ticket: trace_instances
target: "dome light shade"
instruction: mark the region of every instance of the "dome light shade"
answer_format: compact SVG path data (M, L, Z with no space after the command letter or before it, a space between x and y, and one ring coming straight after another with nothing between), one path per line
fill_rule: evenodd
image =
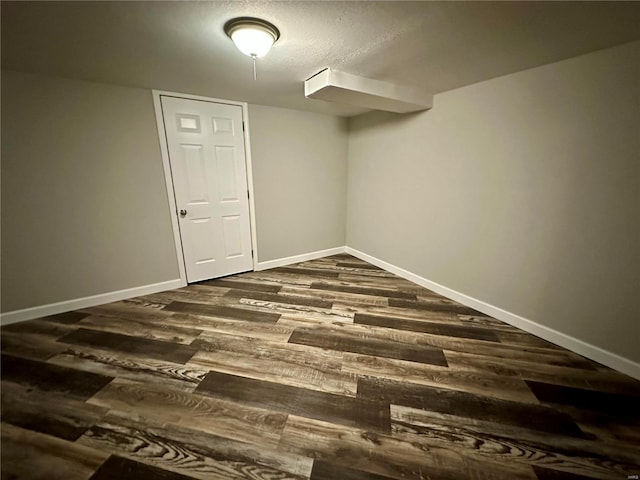
M232 40L238 49L244 54L254 58L260 58L267 54L272 46L280 35L278 29L270 23L260 19L249 17L242 17L229 20L224 27L224 31Z
M267 32L253 27L241 27L234 30L231 34L231 38L238 49L243 53L249 56L255 56L260 58L267 54L274 42L274 37Z

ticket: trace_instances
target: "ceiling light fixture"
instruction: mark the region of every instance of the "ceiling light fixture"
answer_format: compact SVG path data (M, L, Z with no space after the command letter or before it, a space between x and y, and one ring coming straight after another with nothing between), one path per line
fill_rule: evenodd
M224 26L224 31L231 39L239 50L253 59L254 73L254 81L256 78L256 59L261 58L267 54L280 35L279 30L271 23L261 19L250 17L240 17L229 20Z

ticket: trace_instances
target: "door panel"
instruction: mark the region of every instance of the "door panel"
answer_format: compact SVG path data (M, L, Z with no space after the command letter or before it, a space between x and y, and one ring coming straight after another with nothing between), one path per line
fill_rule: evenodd
M215 150L215 154L217 165L218 176L217 176L219 191L219 200L222 202L234 202L240 200L237 189L236 168L235 150L225 146L216 146Z
M187 185L186 192L190 198L186 199L188 204L208 202L208 193L206 184L205 161L203 147L202 145L180 145L181 151L180 157L184 163L184 168L186 176Z
M239 215L229 215L224 217L223 218L223 227L225 243L225 248L226 258L231 258L236 257L242 254L241 222Z
M191 282L223 276L249 270L253 268L245 154L242 124L242 110L240 106L165 96L161 96L162 108L177 209L186 213L178 215L187 279Z

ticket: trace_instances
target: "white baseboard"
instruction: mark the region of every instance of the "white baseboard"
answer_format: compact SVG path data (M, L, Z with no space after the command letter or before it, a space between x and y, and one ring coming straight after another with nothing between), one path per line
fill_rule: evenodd
M186 285L183 281L178 279L101 294L55 303L18 310L1 314L0 317L0 325L7 325L13 323L80 309L104 304L138 296L151 294L182 287Z
M263 262L258 262L254 270L259 271L279 267L301 262L312 260L345 252L346 247L343 246L333 248L287 257L281 258Z
M444 296L539 337L570 350L583 356L640 380L640 364L621 356L556 330L484 302L437 283L350 247L346 247L345 252L361 259Z
M179 279L112 292L55 303L8 312L0 314L0 326L70 311L104 304L138 296L151 294L186 286L185 282ZM346 247L341 246L329 249L257 263L255 271L263 270L310 260L345 252Z
M350 247L341 246L329 249L257 263L255 270L259 271L311 260L341 253L348 253L453 300L570 350L583 356L640 380L640 364L631 360L556 330L497 307L457 291ZM180 278L169 281L50 304L0 314L0 325L6 325L17 322L103 304L143 295L151 294L182 287L186 285Z

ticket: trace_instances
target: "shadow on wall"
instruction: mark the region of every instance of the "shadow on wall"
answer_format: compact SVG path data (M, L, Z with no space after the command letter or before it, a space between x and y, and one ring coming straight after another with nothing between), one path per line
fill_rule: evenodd
M409 113L397 113L381 111L377 111L369 112L349 118L348 126L350 132L356 132L374 127L384 126L388 124L401 125L423 115L428 115L431 110L427 110ZM353 121L357 118L357 122Z

